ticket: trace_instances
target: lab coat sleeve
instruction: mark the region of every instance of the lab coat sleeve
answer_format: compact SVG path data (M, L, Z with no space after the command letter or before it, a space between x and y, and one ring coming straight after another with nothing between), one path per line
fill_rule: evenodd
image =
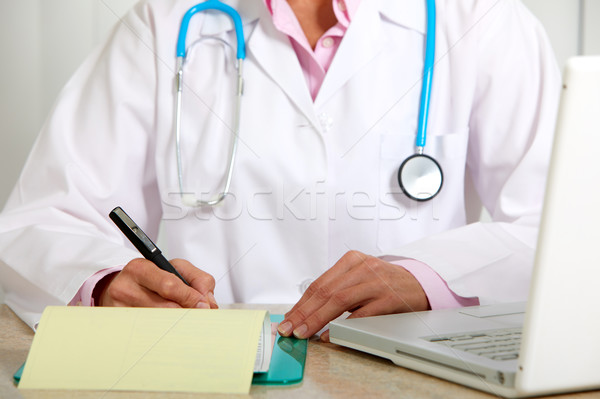
M152 147L154 139L156 62L153 49L153 40L143 6L138 6L116 27L107 44L94 52L83 64L63 90L38 138L15 187L0 218L0 278L5 294L5 302L27 323L33 328L46 305L65 305L74 297L84 281L99 270L124 264L141 255L126 243L119 231L107 217L111 209L118 205L123 207L151 237L156 238L160 217L160 202L158 198Z
M528 293L537 237L537 228L541 214L545 184L560 89L560 73L547 37L539 22L517 1L494 2L493 7L498 7L484 23L476 23L469 35L480 35L477 50L477 80L469 126L470 134L467 156L467 171L484 206L490 213L493 222L478 222L423 239L398 249L397 254L419 260L430 266L445 280L452 291L463 297L478 297L482 304L500 302L526 300ZM487 7L493 2L479 2Z

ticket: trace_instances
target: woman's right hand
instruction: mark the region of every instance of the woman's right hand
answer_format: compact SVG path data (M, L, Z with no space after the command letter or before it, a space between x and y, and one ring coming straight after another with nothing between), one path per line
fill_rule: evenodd
M219 308L214 297L215 279L209 274L197 268L188 261L181 259L176 259L169 261L190 285L187 285L175 275L159 268L149 260L139 258L131 261L120 272L106 276L96 285L100 290L97 305L102 306L195 308Z

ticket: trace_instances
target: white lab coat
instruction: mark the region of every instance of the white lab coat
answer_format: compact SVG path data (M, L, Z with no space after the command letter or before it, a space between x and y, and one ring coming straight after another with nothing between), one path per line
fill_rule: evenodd
M8 303L30 326L37 322L43 306L68 303L86 279L100 269L125 263L139 255L106 216L114 206L122 206L152 238L156 238L162 220L168 257L183 257L215 276L217 302L294 303L304 288L352 248L372 255L398 255L422 260L439 273L458 295L479 297L482 303L526 299L560 84L555 58L541 26L517 0L438 0L436 61L426 151L443 166L444 182L441 193L431 202L417 203L402 195L396 179L398 165L414 151L424 51L425 11L424 1L363 0L344 38L316 99L312 101L296 56L287 37L275 29L262 0L228 0L242 15L247 43L240 139L232 185L232 194L217 208L190 209L181 204L178 187L173 126L175 47L181 17L197 0L148 0L138 4L117 28L107 44L93 53L66 86L40 135L0 221L0 277ZM231 135L234 84L230 78L234 57L223 55L221 42L212 40L194 44L186 66L182 135L184 190L206 198L222 190ZM222 37L236 45L228 18L211 13L195 16L189 28L188 47L202 34ZM494 222L466 224L465 181L470 181Z

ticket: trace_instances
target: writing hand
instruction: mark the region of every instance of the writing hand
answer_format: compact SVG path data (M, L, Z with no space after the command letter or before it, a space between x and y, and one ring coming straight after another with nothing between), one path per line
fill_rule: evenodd
M121 272L105 277L109 279L105 284L99 298L99 306L161 307L182 308L218 308L214 296L215 280L211 275L197 268L187 261L180 259L175 259L170 262L190 285L186 285L182 280L175 275L160 269L152 262L142 258L131 260Z
M348 311L352 312L350 318L414 311L428 310L429 305L426 295L421 286L414 276L403 268L357 251L349 251L332 267L311 284L299 301L286 315L278 330L283 337L293 335L299 338L308 338L320 330L330 321ZM320 335L323 341L329 341L329 330Z

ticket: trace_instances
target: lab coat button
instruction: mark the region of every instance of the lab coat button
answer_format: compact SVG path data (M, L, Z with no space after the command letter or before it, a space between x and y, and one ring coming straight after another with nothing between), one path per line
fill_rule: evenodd
M333 118L326 113L321 113L319 116L319 121L324 132L326 133L330 131L333 125Z

